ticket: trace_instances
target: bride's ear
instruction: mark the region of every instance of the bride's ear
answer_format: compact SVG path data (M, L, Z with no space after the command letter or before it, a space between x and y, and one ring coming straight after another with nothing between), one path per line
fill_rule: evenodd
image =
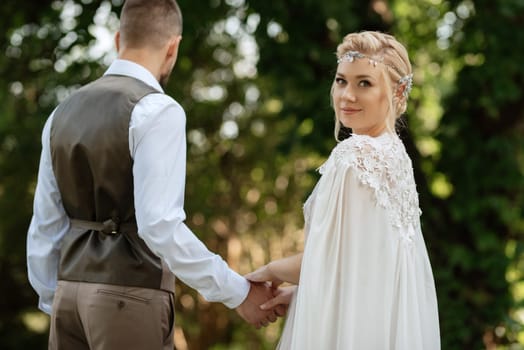
M402 84L398 84L395 91L395 97L396 97L400 100L404 99L405 97L405 93L407 88L407 84L403 83Z

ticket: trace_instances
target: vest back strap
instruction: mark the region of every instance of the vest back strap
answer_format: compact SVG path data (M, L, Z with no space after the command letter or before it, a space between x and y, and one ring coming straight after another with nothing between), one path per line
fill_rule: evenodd
M70 219L70 221L72 228L77 228L87 230L92 230L102 232L109 235L114 235L119 234L123 232L137 232L137 227L136 223L116 223L113 219L109 219L103 222L88 221L84 220L74 219Z

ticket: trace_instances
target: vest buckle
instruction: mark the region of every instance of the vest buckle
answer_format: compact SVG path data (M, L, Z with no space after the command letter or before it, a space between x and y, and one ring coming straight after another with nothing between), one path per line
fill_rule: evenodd
M103 227L101 231L102 232L106 234L110 234L114 235L119 233L119 225L112 219L108 219L102 223L103 225Z

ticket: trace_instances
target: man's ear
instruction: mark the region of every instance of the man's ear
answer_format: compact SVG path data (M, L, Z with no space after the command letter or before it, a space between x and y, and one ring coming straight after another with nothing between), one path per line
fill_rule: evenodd
M167 54L166 52L167 59L168 58L172 58L170 57L175 56L176 57L178 53L178 50L182 36L178 35L170 40L168 44Z
M114 37L115 45L117 52L120 50L120 31L117 31Z

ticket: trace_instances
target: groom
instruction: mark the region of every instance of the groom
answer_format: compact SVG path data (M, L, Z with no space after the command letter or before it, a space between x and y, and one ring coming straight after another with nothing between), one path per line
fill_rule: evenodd
M261 311L258 305L272 297L271 289L259 284L252 284L228 267L221 257L210 252L185 225L184 200L186 149L184 110L174 99L164 94L162 87L166 83L175 64L181 39L182 19L180 10L175 0L127 0L122 8L120 29L115 38L118 57L101 78L81 88L57 107L47 121L42 134L42 151L34 202L34 214L28 231L27 256L29 279L39 296L39 308L51 316L49 349L173 349L175 275L210 301L221 302L237 311L242 318L258 327L277 319L273 312Z

